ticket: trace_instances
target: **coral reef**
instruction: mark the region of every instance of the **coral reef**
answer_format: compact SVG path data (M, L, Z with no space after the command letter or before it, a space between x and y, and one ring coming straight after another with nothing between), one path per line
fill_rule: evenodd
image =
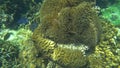
M89 67L92 68L113 68L111 67L116 68L120 65L119 62L120 64L120 60L119 49L120 49L119 44L115 41L117 41L117 35L118 31L114 26L107 22L102 22L103 32L101 36L100 42L99 43L95 48L95 52L89 56L89 63L90 63Z
M5 29L1 29L0 34L0 39L6 41L13 42L11 43L16 43L20 45L23 45L23 41L25 41L31 37L32 35L32 33L29 29L21 28L20 29L16 31L16 30Z
M83 49L76 49L80 47L78 47L74 48L76 47L71 48L73 47L69 48L66 48L61 46L61 47L59 45L59 44L57 44L54 42L48 39L43 38L40 36L36 38L35 39L36 36L33 37L34 41L34 42L36 46L35 46L40 53L39 52L40 57L45 58L43 59L49 60L49 59L53 61L63 67L74 68L74 67L78 68L84 66L86 63L86 57L82 51L81 50ZM60 44L62 45L64 46L64 44ZM58 46L59 46L60 47L56 47Z
M18 45L13 43L4 41L0 39L0 68L18 68L19 67L19 63L18 59L19 51Z
M25 23L29 23L27 22L19 22L21 18L26 18L28 21L27 17L31 17L30 16L32 17L36 11L39 10L40 6L39 7L38 9L37 4L38 6L38 3L42 2L42 0L23 0L19 1L9 0L1 0L0 3L0 18L1 16L0 21L0 28L1 26L1 22L3 25L3 22L5 26L11 29L18 29L18 27L19 25ZM37 9L35 8L37 7ZM18 22L20 23L17 23Z
M27 40L30 39L30 38L32 34L33 33L29 30L24 28L20 28L20 29L16 31L16 30L5 29L1 29L0 36L0 67L5 68L22 68L23 67L22 64L24 64L20 61L26 62L24 61L26 60L23 61L21 58L21 56L25 56L24 55L20 53L23 53L23 50L29 50L27 49L28 47L25 48L25 44L27 47L28 43ZM33 54L31 52L31 54L29 56ZM25 41L26 43L27 44L24 43Z
M55 47L55 43L53 41L46 39L42 38L41 36L37 36L38 35L34 34L33 35L34 44L35 43L37 43L36 47L38 51L39 51L41 56L43 56L45 58L49 58L51 54L52 54ZM36 35L35 37L34 35L35 35ZM37 37L37 38L36 39L36 37Z
M96 0L44 0L42 7L39 2L40 1L42 0L32 0L28 3L27 4L28 0L22 0L19 5L17 1L11 0L11 2L7 0L5 1L0 1L0 54L0 68L119 68L120 66L120 29L113 26L116 25L118 26L119 23L116 23L116 19L119 19L119 14L118 10L119 6L118 6L119 2L118 1L119 0L110 0L112 1L104 0ZM104 7L106 7L112 5L112 8L102 10L103 14L105 13L106 15L102 17L105 18L108 14L111 14L110 16L111 16L109 22L99 18L96 9L95 2L99 3L100 6L104 5ZM25 27L21 25L18 30L12 30L7 27L10 26L11 28L11 24L16 23L26 23L29 22ZM27 9L19 14L16 14L23 9ZM39 25L35 30L34 29L39 22ZM13 5L16 5L20 7L18 8L17 8ZM34 32L30 31L30 27L32 30L33 28ZM111 11L118 11L116 12L118 13L114 12L111 13ZM110 12L110 13L106 14L106 11ZM116 2L118 2L118 4L113 4ZM14 6L13 9L9 7ZM111 25L112 22L115 25ZM15 24L12 26L16 27ZM31 6L34 4L36 6ZM37 12L36 11L40 10L41 11ZM17 15L21 15L17 17L16 18ZM12 22L14 21L12 20L16 21L18 22ZM100 3L100 2L104 2L105 3ZM21 7L25 7L26 8L21 8ZM7 6L7 4L9 5L11 6ZM24 6L20 6L21 4ZM9 22L11 23L6 23Z
M120 42L120 29L118 28L117 39L116 37L117 40L118 45Z
M52 16L56 17L62 8L69 7L74 7L78 5L82 2L86 1L87 2L95 2L95 0L83 0L85 1L81 0L60 0L58 1L54 0L48 1L50 0L44 0L44 1L40 10L43 10L39 12L42 13L40 15L41 21L42 19L43 18L47 15L52 15ZM56 16L54 16L54 15L55 15Z
M96 12L93 8L93 2L82 2L77 0L71 1L67 1L61 0L57 1L51 0L53 1L45 0L40 11L41 14L40 17L41 22L37 29L35 30L33 34L32 39L38 52L40 52L37 54L45 60L47 60L48 65L50 64L52 65L57 64L63 67L64 68L84 68L82 67L89 68L107 68L118 67L120 62L119 51L119 43L118 45L116 41L120 41L119 40L115 38L119 36L119 34L117 34L118 30L112 25L107 21L101 21ZM91 49L91 51L90 51L87 49ZM95 46L95 50L94 52L94 48ZM51 63L48 62L51 61ZM84 45L83 47L81 46ZM93 50L93 54L92 52Z
M41 24L40 25L38 28L39 28L39 32L42 33L44 38L47 38L56 42L57 43L64 44L81 43L87 45L92 48L92 46L93 48L95 44L96 46L98 39L99 41L100 31L101 31L100 28L101 28L100 25L100 21L94 9L92 9L92 6L93 4L86 2L82 2L78 0L70 1L67 2L66 0L64 3L64 0L54 1L48 2L50 1L46 0L43 4L40 11ZM52 4L56 4L57 2L57 5L56 6ZM49 8L48 6L49 4Z
M66 48L59 47L57 48L55 48L53 54L52 55L52 59L57 63L62 66L66 68L79 68L85 65L87 61L86 59L86 55L85 57L84 54L80 51L82 50L73 49L75 50Z
M33 68L37 67L46 68L52 68L50 67L57 68L82 68L80 67L89 68L110 68L114 67L115 68L119 67L120 59L120 44L116 42L119 42L119 35L120 33L118 27L117 29L112 25L108 22L107 21L103 21L102 24L102 34L99 42L96 47L95 45L95 49L94 53L89 54L83 53L89 49L84 45L82 48L82 44L78 45L74 44L56 44L55 42L48 39L42 37L42 33L41 35L39 31L38 31L39 29L37 28L34 33L32 39L33 41L28 40L28 42L25 41L25 45L26 44L20 54L21 63L23 63L22 66Z
M20 61L20 64L22 64L20 66L25 68L36 68L37 67L45 68L43 66L42 63L43 62L41 58L38 59L37 57L37 51L36 48L34 47L34 45L33 45L33 41L31 41L30 39L29 40L24 41L24 45L21 46L20 53L19 53L19 61ZM40 63L38 64L38 63ZM39 62L38 62L39 61ZM45 65L44 66L45 66Z
M50 60L48 61L49 60L45 58L49 55L45 54L42 55L41 53L46 52L50 55L50 52L45 51L45 48L43 51L42 50L40 48L39 51L40 49L42 52L39 52L38 53L38 49L38 48L35 47L33 41L31 39L27 39L29 40L24 41L24 45L22 45L20 50L19 57L20 64L20 68L24 67L25 68L63 68L61 66L57 64ZM44 43L43 41L42 43Z
M87 57L85 52L87 49L88 47L91 51L89 53L93 51L96 44L98 43L101 31L101 25L100 23L101 21L97 15L96 11L93 8L93 1L86 0L86 2L85 2L78 0L73 0L75 1L70 0L66 1L67 0L63 0L55 1L57 0L48 1L50 0L45 0L43 3L43 4L40 11L40 18L41 22L37 29L36 28L33 34L32 39L38 52L39 52L39 55L46 60L51 60L59 65L63 67L72 68L79 68L85 66L87 61ZM71 45L74 44L73 46ZM83 45L83 49L82 47ZM63 46L60 46L61 45Z

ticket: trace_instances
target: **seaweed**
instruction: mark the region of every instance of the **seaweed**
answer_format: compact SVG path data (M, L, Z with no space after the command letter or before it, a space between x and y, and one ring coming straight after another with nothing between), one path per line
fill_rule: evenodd
M15 44L1 40L0 41L0 67L7 68L13 68L11 67L18 68L19 66L18 56L19 54L19 49L17 44Z

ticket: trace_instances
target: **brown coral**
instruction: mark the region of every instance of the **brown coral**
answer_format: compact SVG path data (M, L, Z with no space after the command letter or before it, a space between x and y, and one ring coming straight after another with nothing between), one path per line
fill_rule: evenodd
M39 51L43 58L52 60L53 61L57 63L62 66L70 68L79 67L81 67L85 65L86 63L86 58L82 52L81 50L77 49L68 49L60 46L59 44L66 46L66 45L75 44L74 46L82 46L77 44L84 44L88 46L89 46L92 50L97 43L100 35L100 21L94 9L92 8L93 4L91 0L84 0L87 2L83 2L83 0L49 0L45 0L40 11L41 14L40 17L41 22L37 29L34 32L32 37L36 47L38 51ZM67 58L68 57L70 58Z
M96 44L98 40L100 29L98 26L98 25L100 26L99 20L100 21L97 15L93 9L92 8L92 4L87 2L85 2L79 3L82 2L78 0L72 1L67 1L63 2L64 0L57 1L55 2L56 1L50 1L50 2L46 0L43 5L40 11L41 13L41 23L39 27L37 28L39 28L38 32L42 33L44 38L47 38L56 42L57 43L63 44L80 43L85 44L91 46L89 47L96 45ZM66 4L67 4L69 3L69 6L66 6ZM58 2L58 3L54 5L53 3L57 3L56 2ZM48 5L45 4L48 3ZM70 6L71 3L72 6ZM62 5L59 5L60 4Z
M84 55L81 51L76 49L74 50L71 49L58 47L59 48L54 49L54 53L52 55L52 59L57 63L66 68L79 68L85 65L87 62L86 56L84 56Z

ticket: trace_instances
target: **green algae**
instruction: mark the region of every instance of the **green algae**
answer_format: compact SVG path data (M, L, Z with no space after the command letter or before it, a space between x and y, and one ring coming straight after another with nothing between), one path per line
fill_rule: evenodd
M119 23L120 19L120 15L119 17L120 13L120 9L119 11L120 7L119 6L120 2L116 3L112 4L114 5L110 5L106 8L101 9L101 13L102 13L101 17L109 21L116 26L120 26L120 21Z
M14 44L14 43L4 41L0 39L0 68L10 68L14 67L15 68L19 67L19 63L18 58L19 51L18 44Z

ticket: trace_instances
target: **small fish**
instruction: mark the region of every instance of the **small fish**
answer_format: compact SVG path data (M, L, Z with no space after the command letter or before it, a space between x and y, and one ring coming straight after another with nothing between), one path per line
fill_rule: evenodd
M38 25L38 23L34 22L30 25L30 30L33 31L34 31L34 30Z
M27 18L23 17L22 17L16 22L19 24L27 24L29 22Z
M7 40L10 36L12 33L8 33L4 36L4 40Z

